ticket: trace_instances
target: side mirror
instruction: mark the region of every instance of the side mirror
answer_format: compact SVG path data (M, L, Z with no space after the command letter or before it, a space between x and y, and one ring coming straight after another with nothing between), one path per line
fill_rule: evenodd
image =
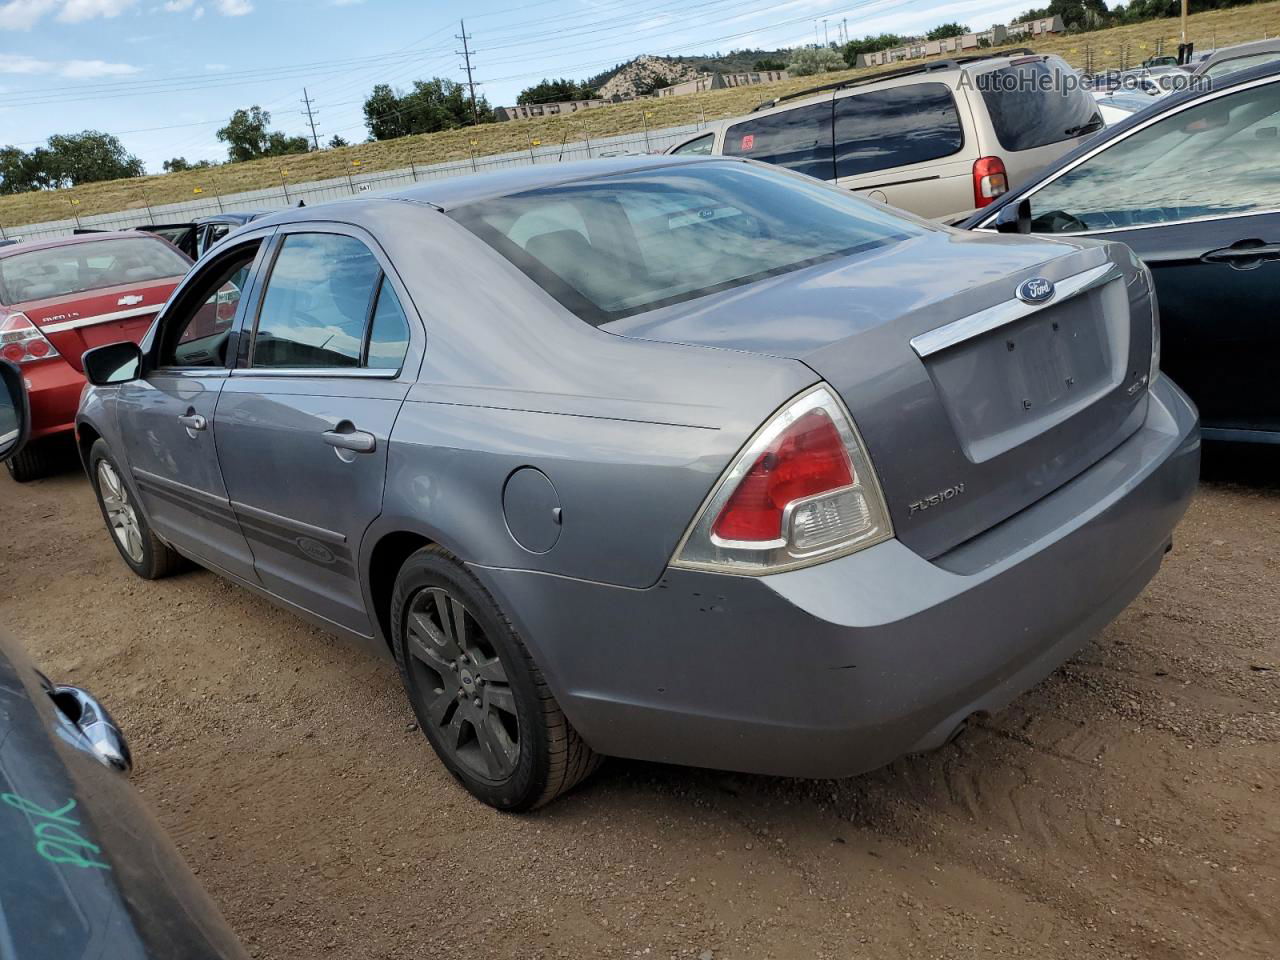
M130 341L109 344L92 349L84 353L82 359L82 367L86 378L93 386L106 386L124 383L138 379L142 372L142 353L138 344Z
M997 213L994 223L996 232L1010 234L1031 234L1031 206L1029 197L1024 199L1015 204L1009 204L1005 206Z
M24 379L17 366L7 360L0 359L0 462L10 459L22 449L30 434L30 407Z

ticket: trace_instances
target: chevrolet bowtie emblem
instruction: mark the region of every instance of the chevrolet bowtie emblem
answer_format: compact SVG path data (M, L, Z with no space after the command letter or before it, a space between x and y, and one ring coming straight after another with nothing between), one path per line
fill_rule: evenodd
M118 305L123 306L129 306L141 303L144 297L140 295L128 295L121 297L118 301Z

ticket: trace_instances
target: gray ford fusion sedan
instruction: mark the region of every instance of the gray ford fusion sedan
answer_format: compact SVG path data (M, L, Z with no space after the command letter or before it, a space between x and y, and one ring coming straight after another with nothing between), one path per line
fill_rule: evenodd
M1123 246L1094 240L990 235L941 228L776 167L727 158L629 158L513 170L414 186L396 194L282 212L251 224L211 250L180 285L140 346L115 343L88 353L77 438L111 535L126 563L143 578L162 577L189 559L394 658L423 731L447 767L479 799L506 810L544 804L588 775L603 754L788 776L845 777L945 742L974 714L999 708L1051 671L1126 606L1156 573L1199 475L1197 411L1158 368L1158 321L1149 272Z

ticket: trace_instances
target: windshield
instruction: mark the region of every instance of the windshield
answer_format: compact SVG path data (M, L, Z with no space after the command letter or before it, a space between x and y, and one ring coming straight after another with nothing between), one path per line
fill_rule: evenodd
M0 259L0 302L8 305L75 294L122 284L139 283L185 275L190 262L165 242L144 236L76 243L19 253Z
M711 162L663 168L556 186L470 204L452 212L451 216L486 242L581 319L596 325L918 235L926 229L888 210L831 187L770 168L734 162Z

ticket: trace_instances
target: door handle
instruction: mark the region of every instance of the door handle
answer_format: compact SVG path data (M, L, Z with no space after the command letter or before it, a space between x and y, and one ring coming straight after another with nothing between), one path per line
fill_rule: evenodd
M178 416L178 421L189 431L204 431L207 426L207 421L203 416L196 414L188 414Z
M1212 263L1226 263L1237 268L1248 269L1264 261L1280 260L1280 243L1267 243L1259 239L1240 240L1230 246L1205 253L1201 258L1202 261Z
M374 435L367 432L352 429L347 431L333 430L322 432L322 438L327 444L340 450L346 450L358 453L373 453L376 448L376 439Z

